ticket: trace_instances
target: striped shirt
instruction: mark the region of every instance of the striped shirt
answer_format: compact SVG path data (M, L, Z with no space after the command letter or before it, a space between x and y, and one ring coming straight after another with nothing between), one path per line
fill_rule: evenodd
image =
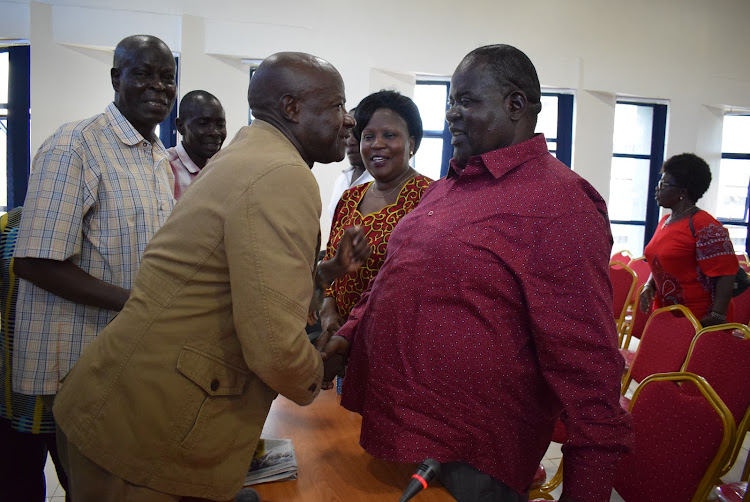
M174 204L172 192L173 178L164 147L158 139L153 144L145 140L111 102L103 114L81 121L63 125L42 146L34 158L15 256L70 261L95 278L130 290L146 244L167 218ZM26 281L20 280L17 314L16 348L13 358L13 391L34 395L56 394L59 383L78 359L83 349L115 315L114 311L75 303L52 294Z
M0 302L2 310L2 321L0 325L0 417L9 421L14 430L29 433L55 433L55 423L51 411L45 408L40 397L16 393L10 390L12 382L11 360L13 352L15 325L15 312L19 279L13 274L13 254L17 239L22 208L18 207L0 217Z

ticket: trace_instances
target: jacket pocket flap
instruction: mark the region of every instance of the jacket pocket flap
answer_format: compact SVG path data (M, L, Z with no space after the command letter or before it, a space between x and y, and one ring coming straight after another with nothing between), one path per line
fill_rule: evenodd
M180 353L177 364L177 369L186 377L198 385L207 393L212 396L229 395L237 395L243 393L249 372L226 362L215 356L191 347L185 346Z

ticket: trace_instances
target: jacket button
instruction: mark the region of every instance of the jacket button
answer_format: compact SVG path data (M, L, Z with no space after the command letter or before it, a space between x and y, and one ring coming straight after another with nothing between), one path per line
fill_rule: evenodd
M211 381L210 387L212 391L216 391L219 387L220 383L218 379L215 379Z

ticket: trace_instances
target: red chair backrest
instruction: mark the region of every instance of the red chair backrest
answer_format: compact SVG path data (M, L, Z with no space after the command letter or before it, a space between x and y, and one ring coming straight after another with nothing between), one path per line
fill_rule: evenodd
M613 288L613 315L616 320L621 320L624 316L625 311L629 300L632 296L636 283L636 278L635 274L627 265L617 262L610 262L609 273Z
M642 383L637 390L631 405L635 435L635 448L633 453L626 456L619 463L614 487L624 500L643 502L689 502L695 500L704 500L712 486L710 482L722 463L734 438L733 424L728 421L728 411L700 377L688 374L678 373L669 375L654 375ZM698 396L685 393L676 382L684 379L692 382L701 390Z
M630 370L629 377L638 382L655 373L674 372L679 371L685 360L692 341L696 333L701 327L699 323L688 309L681 305L673 305L656 310L649 318L642 334L641 340Z
M630 252L626 250L622 250L612 255L610 261L614 261L626 264L633 258Z
M735 324L732 328L708 327L700 331L695 337L692 343L686 360L683 366L683 370L702 376L716 392L730 411L736 423L739 424L750 406L750 329ZM694 394L699 392L697 388L687 385L685 390Z

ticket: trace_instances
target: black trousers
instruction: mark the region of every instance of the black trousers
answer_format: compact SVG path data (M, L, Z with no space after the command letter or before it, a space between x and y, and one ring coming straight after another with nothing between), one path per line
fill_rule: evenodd
M444 486L458 502L527 502L529 497L519 494L497 479L476 469L466 462L450 462L441 464L441 472L439 478Z
M35 434L20 432L12 428L9 420L0 419L0 481L0 490L2 490L2 500L9 502L44 502L46 494L46 482L44 471L48 451L55 465L59 483L66 492L66 502L70 500L67 494L67 477L60 463L58 456L55 433Z

